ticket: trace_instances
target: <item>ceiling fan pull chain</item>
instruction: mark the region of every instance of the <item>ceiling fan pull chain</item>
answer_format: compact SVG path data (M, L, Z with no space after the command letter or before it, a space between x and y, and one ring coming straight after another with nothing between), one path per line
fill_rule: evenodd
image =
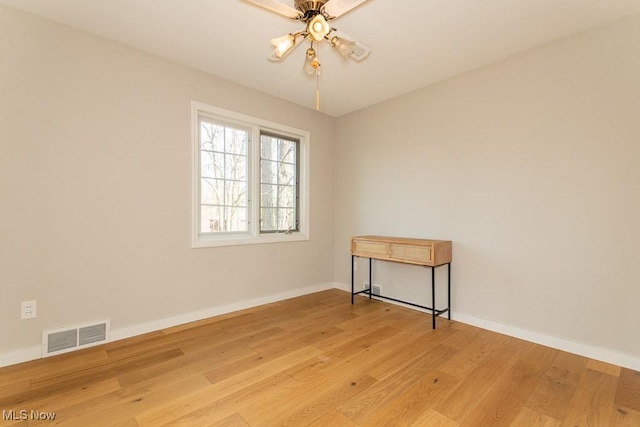
M315 101L316 111L319 111L320 107L320 102L319 83L319 74L317 69L316 74L316 97Z
M317 55L316 58L315 74L316 80L316 90L315 103L316 111L320 111L320 100L319 83L319 79L321 64L319 61ZM320 48L320 44L319 43L317 48L319 53Z

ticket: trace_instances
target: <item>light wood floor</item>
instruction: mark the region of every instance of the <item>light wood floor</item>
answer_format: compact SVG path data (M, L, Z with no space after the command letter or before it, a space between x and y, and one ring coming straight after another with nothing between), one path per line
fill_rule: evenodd
M323 427L368 425L471 426L511 425L520 426L640 426L640 373L440 318L434 332L428 315L386 303L357 298L355 306L351 306L349 293L330 290L165 330L69 354L0 369L0 408L5 416L31 416L31 411L55 412L55 421L0 421L0 425L141 426L179 425L184 426L247 426L310 425Z

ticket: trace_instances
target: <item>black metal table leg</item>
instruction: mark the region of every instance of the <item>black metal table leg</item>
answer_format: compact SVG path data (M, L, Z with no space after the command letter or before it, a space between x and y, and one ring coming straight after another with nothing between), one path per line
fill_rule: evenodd
M372 258L369 258L369 297L371 300L372 296Z
M448 311L448 319L451 320L451 264L449 263L447 264L448 268L448 307L447 305Z
M432 290L432 328L436 330L436 314L435 287L435 268L431 266Z
M355 257L353 254L351 257L351 303L353 306L354 302L354 267Z

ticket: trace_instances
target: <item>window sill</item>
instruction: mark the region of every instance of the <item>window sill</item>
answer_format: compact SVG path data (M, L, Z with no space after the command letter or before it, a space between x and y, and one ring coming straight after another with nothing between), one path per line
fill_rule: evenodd
M257 236L249 235L240 235L232 236L228 235L222 236L198 236L197 240L193 241L191 247L194 248L200 248L224 246L249 245L253 244L276 243L280 243L301 241L305 241L309 240L309 236L306 233L298 232L292 233L283 233L265 234Z

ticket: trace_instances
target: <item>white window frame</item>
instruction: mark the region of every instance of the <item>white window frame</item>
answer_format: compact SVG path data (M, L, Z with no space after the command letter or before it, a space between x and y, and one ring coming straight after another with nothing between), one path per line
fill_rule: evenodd
M299 241L309 240L309 176L310 132L216 107L192 100L191 106L192 178L192 205L191 244L192 248ZM248 232L200 233L200 185L201 181L200 170L200 137L199 116L206 116L215 121L237 125L250 130L249 135L248 159L249 165L248 183L249 187L249 225ZM298 211L299 231L287 233L260 233L260 131L284 136L299 140L299 169L298 184L299 190Z

